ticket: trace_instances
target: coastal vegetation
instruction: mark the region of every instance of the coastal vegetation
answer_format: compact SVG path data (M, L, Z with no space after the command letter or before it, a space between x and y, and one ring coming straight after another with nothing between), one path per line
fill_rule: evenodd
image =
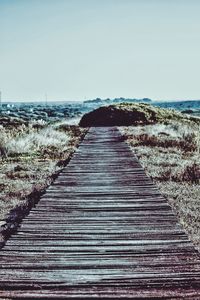
M1 239L4 240L4 232L8 232L9 226L13 226L13 216L23 217L23 211L27 211L38 201L39 197L52 182L67 163L87 131L88 126L118 126L124 139L135 153L148 174L159 188L161 192L168 200L179 220L194 242L200 248L200 174L200 119L171 109L165 109L144 103L119 103L114 105L104 106L90 112L88 106L82 106L67 116L62 115L53 107L55 114L42 117L42 109L37 118L32 117L29 111L24 117L17 114L12 116L4 110L0 115L0 200L0 211ZM82 112L86 112L80 122L81 128L76 123ZM14 214L17 209L20 213ZM27 105L24 109L28 110Z
M122 103L114 105L104 106L94 110L84 115L83 116L80 122L80 126L86 127L89 126L126 126L143 124L143 125L159 123L168 123L172 121L180 121L184 120L184 121L189 123L193 121L200 123L200 119L186 115L185 115L180 112L170 109L164 109L144 103Z
M0 211L1 241L4 242L4 234L7 234L9 227L13 225L13 219L10 225L8 223L15 213L10 216L9 212L17 210L22 212L16 216L18 219L23 216L23 212L27 212L37 199L53 181L61 170L67 163L83 137L87 129L82 129L75 125L69 125L64 121L51 124L41 121L28 122L20 119L8 118L1 118L0 133L0 196Z

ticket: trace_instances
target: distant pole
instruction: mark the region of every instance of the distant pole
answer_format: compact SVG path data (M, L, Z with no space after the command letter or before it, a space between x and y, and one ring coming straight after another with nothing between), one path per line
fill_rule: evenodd
M47 94L45 94L45 103L47 107L47 100L48 102L47 98Z

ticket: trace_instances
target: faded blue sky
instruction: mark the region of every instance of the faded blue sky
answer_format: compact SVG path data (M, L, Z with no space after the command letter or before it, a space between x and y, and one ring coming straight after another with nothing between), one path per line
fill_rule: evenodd
M0 0L0 87L4 100L43 100L46 92L49 100L80 100L99 97L149 97L155 99L200 99L200 84L199 80L200 64L200 0L194 0Z

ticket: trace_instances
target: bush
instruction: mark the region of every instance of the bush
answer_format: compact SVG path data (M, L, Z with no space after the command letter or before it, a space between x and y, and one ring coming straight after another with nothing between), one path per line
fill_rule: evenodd
M182 150L182 151L189 152L199 151L199 146L198 137L196 133L194 132L184 133L180 138L178 135L175 137L171 137L169 133L165 132L159 132L157 136L153 134L154 135L152 135L148 133L144 133L136 135L127 135L126 137L127 139L131 139L132 141L131 143L137 146L146 146L157 147L170 148L175 147Z
M182 113L172 110L168 109L164 109L147 104L142 103L138 104L134 103L125 103L121 104L113 105L101 107L95 110L84 115L81 120L79 124L83 127L98 126L126 126L143 124L144 125L148 124L161 123L168 123L172 121L186 120L190 121L190 117L182 114ZM200 122L197 118L196 122Z
M83 132L79 126L75 125L69 125L64 123L62 124L61 124L57 126L56 125L56 130L58 130L62 132L66 132L70 135L74 136L75 137L79 137L82 133Z
M182 180L179 181L185 181L197 184L200 182L200 165L199 165L195 162L194 162L190 164L185 166L185 168L183 170L181 175L182 179Z

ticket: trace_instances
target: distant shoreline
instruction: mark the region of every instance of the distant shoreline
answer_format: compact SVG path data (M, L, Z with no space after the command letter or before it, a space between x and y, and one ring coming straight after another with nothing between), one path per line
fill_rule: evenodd
M7 101L2 100L2 104L11 104L9 103L18 104L24 103L31 104L46 104L46 101L44 99L43 101L39 100L23 100L19 101L11 100L5 100ZM200 101L200 99L183 99L185 100L178 99L168 100L164 100L158 99L160 100L156 100L148 99L153 103L172 103L189 102L196 102ZM70 104L81 104L85 102L85 100L64 100L49 100L47 103L47 104L51 103L49 104L61 104L65 103ZM139 100L143 100L141 99L135 99L136 101ZM102 102L106 101L104 100L106 99L102 99ZM124 98L124 103L126 100L126 98ZM111 99L109 100L113 100L115 99Z

